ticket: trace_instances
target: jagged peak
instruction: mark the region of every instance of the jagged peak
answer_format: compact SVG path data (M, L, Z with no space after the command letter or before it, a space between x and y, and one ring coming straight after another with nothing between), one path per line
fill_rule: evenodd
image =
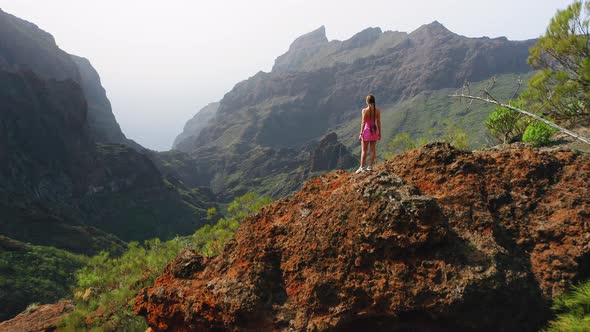
M429 35L453 34L455 34L449 30L442 24L436 20L428 24L424 24L410 34L415 36L418 35L428 34Z
M359 32L354 35L349 39L343 42L343 48L352 48L361 47L378 39L383 33L380 27L369 27Z
M323 44L328 43L328 40L326 34L325 26L323 25L317 29L303 35L297 38L290 46L290 50L303 48L315 46Z
M359 32L354 35L353 36L352 38L359 36L371 34L379 34L383 33L382 29L379 27L368 27Z

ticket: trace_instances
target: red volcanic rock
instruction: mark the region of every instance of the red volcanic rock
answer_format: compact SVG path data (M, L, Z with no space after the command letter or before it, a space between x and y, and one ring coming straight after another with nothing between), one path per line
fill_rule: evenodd
M0 323L0 331L21 332L45 332L56 331L56 323L74 310L75 306L71 301L62 301L57 303L41 305L35 308L30 307L15 317L9 320Z
M136 313L145 316L153 331L522 331L537 331L550 317L549 300L577 280L589 277L590 249L590 158L568 152L542 152L530 149L510 149L502 151L464 152L443 144L434 144L393 158L373 172L358 175L336 172L312 179L294 197L280 200L245 220L236 234L220 255L205 259L193 251L185 251L171 263L151 288L144 289L136 297Z

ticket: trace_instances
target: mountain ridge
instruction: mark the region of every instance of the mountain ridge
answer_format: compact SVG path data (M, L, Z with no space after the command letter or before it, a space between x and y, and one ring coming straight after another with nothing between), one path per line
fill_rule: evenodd
M225 195L236 185L222 179L235 177L247 170L234 165L261 148L298 150L311 142L320 140L329 132L337 132L348 148L356 148L353 132L367 93L375 94L385 118L395 118L396 107L425 91L459 88L466 82L479 82L500 75L526 75L532 71L527 62L528 50L535 40L513 42L504 39L470 38L452 33L437 21L420 27L413 32L384 32L377 28L368 28L343 41L327 41L324 26L297 38L287 52L278 57L271 72L261 72L235 85L220 102L218 111L189 143L183 145L183 150L193 158L198 170L191 178L201 178L200 185L211 185L215 193ZM274 177L278 180L294 170L303 167L302 163L288 171L265 170L268 179ZM476 110L480 116L490 108L483 108ZM268 193L266 189L254 186L253 190ZM395 124L383 123L384 128ZM386 141L394 137L387 136L382 139Z

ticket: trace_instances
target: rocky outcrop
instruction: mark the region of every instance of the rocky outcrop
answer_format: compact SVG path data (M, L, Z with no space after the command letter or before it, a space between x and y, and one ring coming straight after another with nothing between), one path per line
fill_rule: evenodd
M153 331L390 331L538 331L550 317L548 302L577 280L590 277L587 266L590 255L590 240L587 235L590 216L590 158L567 151L547 152L520 148L474 152L461 151L444 144L434 144L392 158L374 171L358 175L335 172L312 179L294 196L274 203L244 221L231 242L215 257L205 258L192 251L186 251L170 264L154 285L137 294L135 312L145 316Z
M330 133L324 137L312 151L310 155L310 159L308 167L310 172L317 172L328 171L338 169L345 170L356 166L359 162L357 158L350 152L348 148L338 141L337 133Z
M182 133L175 138L172 148L184 152L188 152L194 144L194 141L201 131L201 130L207 126L209 121L214 117L219 107L219 102L209 104L197 112L185 125Z
M75 307L72 301L61 301L54 304L36 305L32 305L25 311L15 317L14 318L0 323L0 331L23 332L52 332L57 330L56 324L63 318L73 311Z

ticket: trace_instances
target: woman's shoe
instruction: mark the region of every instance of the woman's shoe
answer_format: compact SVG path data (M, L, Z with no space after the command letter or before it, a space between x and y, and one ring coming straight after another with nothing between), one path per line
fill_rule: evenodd
M365 168L364 167L360 167L356 170L355 174L363 173L365 170Z
M370 166L369 166L365 169L368 171L373 171L373 168Z

